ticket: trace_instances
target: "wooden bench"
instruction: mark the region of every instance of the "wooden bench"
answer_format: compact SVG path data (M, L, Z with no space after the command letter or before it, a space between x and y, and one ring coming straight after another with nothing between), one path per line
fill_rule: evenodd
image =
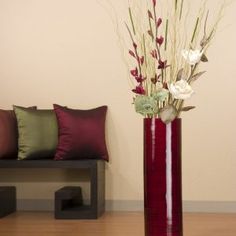
M64 161L46 160L0 160L0 168L49 168L72 169L88 169L90 178L90 205L86 206L75 206L75 210L71 209L73 212L77 211L77 214L73 213L71 217L68 212L62 217L61 218L86 219L96 219L104 213L105 209L105 161L101 160L90 160L66 160ZM55 218L59 218L59 216Z

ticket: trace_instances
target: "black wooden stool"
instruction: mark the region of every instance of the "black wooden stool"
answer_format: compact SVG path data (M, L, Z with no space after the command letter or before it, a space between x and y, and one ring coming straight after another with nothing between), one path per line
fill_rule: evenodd
M10 214L16 211L16 187L12 186L3 186L5 187L0 187L0 218L1 218Z

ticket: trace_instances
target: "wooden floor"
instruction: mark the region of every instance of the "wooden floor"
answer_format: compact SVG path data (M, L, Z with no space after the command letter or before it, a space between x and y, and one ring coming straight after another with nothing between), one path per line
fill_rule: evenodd
M143 215L142 213L107 213L98 220L55 220L52 213L31 213L21 212L19 213L15 213L4 218L0 219L0 236L144 236ZM184 236L236 236L236 214L184 214Z

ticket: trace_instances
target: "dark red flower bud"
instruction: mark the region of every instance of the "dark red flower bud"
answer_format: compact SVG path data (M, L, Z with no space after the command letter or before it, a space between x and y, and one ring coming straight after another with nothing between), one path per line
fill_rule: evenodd
M152 31L150 30L148 30L148 34L153 38L154 37Z
M133 46L136 50L137 49L137 45L134 41Z
M157 82L157 79L155 78L151 78L151 82L154 84L158 83Z
M157 59L157 53L156 49L152 51L151 50L151 54L153 58Z
M136 81L140 84L142 84L146 79L145 77L144 79L142 75L135 77Z
M168 85L165 81L163 84L163 88L166 89L168 89Z
M130 71L131 75L135 77L138 76L138 71L137 66L135 69Z
M139 62L142 66L144 62L144 57L143 55L140 59L139 57Z
M162 20L163 19L159 18L156 23L157 27L158 27L162 24Z
M146 94L144 87L143 89L142 85L137 86L135 89L132 90L132 91L137 94L144 95L145 95L145 92Z
M151 0L153 1L153 5L156 6L156 0Z
M157 36L156 41L161 47L162 43L163 45L164 39L161 35L159 38Z
M132 57L136 58L135 53L131 50L129 50L129 53Z
M167 64L167 61L165 61L159 60L158 63L159 64L158 69L165 69Z
M153 18L152 14L150 10L148 10L148 14L149 18L153 19Z
M151 82L154 84L156 84L158 80L157 77L156 73L154 78L151 78Z

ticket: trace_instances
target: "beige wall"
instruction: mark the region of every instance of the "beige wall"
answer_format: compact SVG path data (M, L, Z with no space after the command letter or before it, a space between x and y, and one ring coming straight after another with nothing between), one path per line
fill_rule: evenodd
M133 111L132 102L129 84L127 80L126 68L122 60L114 27L107 12L99 3L107 1L49 0L0 0L0 107L5 108L10 108L12 104L25 105L37 105L41 108L51 108L53 102L71 107L86 109L105 104L109 106L107 125L107 132L108 146L111 160L106 169L107 188L106 198L110 200L139 200L143 199L142 162L142 118ZM236 114L235 104L236 98L235 90L236 86L236 48L235 44L236 38L235 16L236 6L232 5L228 10L220 31L209 53L210 63L205 66L208 72L202 80L198 82L195 88L197 94L191 99L191 104L196 105L197 109L183 116L183 200L204 201L236 201L236 128L235 124ZM52 173L46 170L49 182L43 177L39 177L41 173L18 171L13 170L9 172L4 170L1 174L1 182L9 182L7 175L16 175L10 178L10 183L16 183L20 189L19 198L33 198L39 196L40 190L49 192L42 197L48 198L53 197L51 188L56 188L67 180L75 182L74 173L67 177L65 172L56 171ZM211 0L214 6L215 1Z

